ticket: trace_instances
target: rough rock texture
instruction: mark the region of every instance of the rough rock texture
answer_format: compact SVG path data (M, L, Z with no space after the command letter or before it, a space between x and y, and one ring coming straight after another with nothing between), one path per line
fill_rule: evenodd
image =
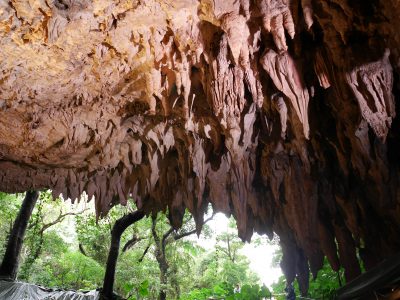
M284 250L283 270L290 281L297 277L304 292L307 288L309 269L316 274L325 255L335 270L343 265L348 281L361 273L356 254L361 257L367 269L400 250L399 123L396 113L398 109L400 64L400 2L396 0L199 0L13 0L0 2L0 189L11 193L31 189L52 188L54 194L77 199L84 192L95 198L98 215L105 215L112 205L125 202L130 194L145 211L167 209L173 226L180 226L185 207L192 211L200 231L204 210L210 202L215 209L236 216L240 236L248 241L254 231L267 234L278 233Z

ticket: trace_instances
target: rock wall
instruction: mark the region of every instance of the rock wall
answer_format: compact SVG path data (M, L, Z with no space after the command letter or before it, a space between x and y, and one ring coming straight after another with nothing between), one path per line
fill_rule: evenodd
M400 250L399 128L398 113L400 61L400 3L396 0L365 1L359 0L140 0L12 0L0 2L0 190L11 192L48 188L57 196L61 194L75 201L84 192L95 199L97 214L102 217L114 204L124 204L131 195L139 207L148 211L167 210L173 226L180 227L186 207L193 214L200 230L205 209L210 202L215 210L234 215L238 222L239 236L248 241L253 233L279 234L284 253L282 267L289 281L298 279L303 293L307 290L309 269L315 276L326 256L334 270L344 267L347 281L360 274L359 255L367 269Z

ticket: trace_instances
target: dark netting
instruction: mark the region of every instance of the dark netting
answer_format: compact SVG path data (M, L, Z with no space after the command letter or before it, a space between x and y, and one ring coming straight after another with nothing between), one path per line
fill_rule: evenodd
M99 292L95 290L94 291L80 292L53 289L49 289L39 286L27 283L20 282L6 281L0 281L0 299L15 300L95 300L99 299Z

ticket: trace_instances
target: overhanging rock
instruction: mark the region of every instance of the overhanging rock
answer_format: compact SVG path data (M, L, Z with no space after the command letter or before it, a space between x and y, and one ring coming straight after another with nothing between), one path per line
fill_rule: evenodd
M205 209L210 202L215 209L236 216L240 236L249 241L253 232L279 234L284 251L283 268L289 281L298 276L303 292L307 289L309 269L315 274L321 267L325 255L335 271L344 266L347 279L352 279L360 273L357 250L368 270L386 257L400 250L399 122L396 116L399 93L400 5L396 0L366 1L328 0L303 1L265 0L176 0L115 1L107 0L14 0L0 4L0 190L11 192L50 188L56 197L60 194L75 200L84 192L95 197L97 214L104 215L116 203L126 204L127 197L133 197L139 207L147 212L167 209L172 223L179 228L186 207L193 214L200 230Z

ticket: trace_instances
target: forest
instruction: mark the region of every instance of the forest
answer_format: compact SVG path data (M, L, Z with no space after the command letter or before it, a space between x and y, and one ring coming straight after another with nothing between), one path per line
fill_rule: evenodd
M238 237L234 218L229 219L228 230L217 233L208 223L214 216L210 207L205 224L200 233L190 213L185 214L182 229L174 230L165 214L161 213L143 218L129 227L123 232L118 249L119 255L116 269L114 286L111 285L115 297L122 299L180 299L184 300L229 299L286 299L285 291L286 283L283 275L270 287L263 285L259 276L250 266L249 258L243 254L244 244ZM84 201L73 204L60 198L53 200L50 191L41 192L29 221L23 242L17 280L47 287L76 290L94 290L103 287L108 257L112 247L111 234L116 222L136 210L131 200L126 207L120 205L113 207L106 217L98 219L94 213L93 203ZM0 256L3 257L8 238L25 195L0 193ZM329 299L342 282L343 272L334 273L326 262L316 278L310 280L309 299ZM271 244L278 245L280 240L275 236L271 241L266 237L256 237L251 243L261 248ZM215 241L211 251L198 243L198 234L205 239ZM279 266L282 252L278 246L273 258L273 267ZM295 288L299 296L296 283Z

